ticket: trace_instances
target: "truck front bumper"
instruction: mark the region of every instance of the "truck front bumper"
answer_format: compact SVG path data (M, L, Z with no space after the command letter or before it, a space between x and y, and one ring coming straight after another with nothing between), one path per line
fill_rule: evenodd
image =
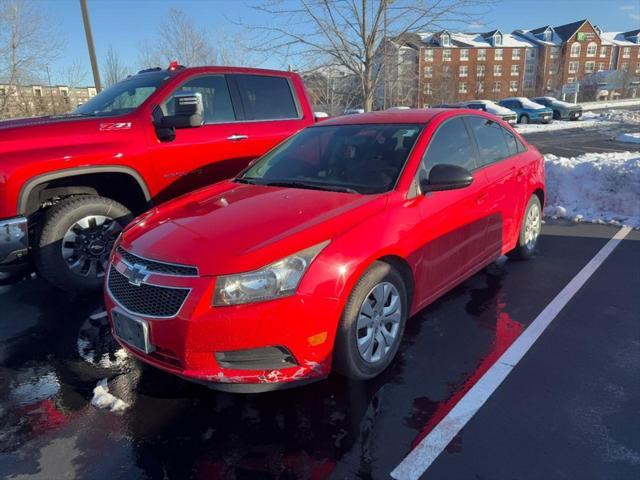
M0 273L12 273L20 270L27 265L28 241L28 226L26 217L16 217L8 219L0 220Z

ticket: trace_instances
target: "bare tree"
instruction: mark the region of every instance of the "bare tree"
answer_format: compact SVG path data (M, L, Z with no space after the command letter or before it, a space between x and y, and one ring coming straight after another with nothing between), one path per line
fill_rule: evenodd
M491 0L301 0L292 4L283 0L272 0L265 4L260 4L252 7L265 17L264 25L248 25L257 35L255 48L264 52L279 51L291 56L303 64L311 59L317 64L318 58L325 58L328 64L338 65L347 69L359 79L364 109L368 111L373 108L375 91L382 69L376 69L374 63L376 52L384 36L396 37L408 32L421 31L470 22L480 14L478 7L491 2Z
M126 77L129 73L129 68L124 65L116 51L114 50L112 45L109 45L103 64L103 68L102 77L106 87L113 85Z
M360 90L358 83L358 79L352 74L341 69L329 67L327 68L320 67L311 71L302 73L306 88L309 93L314 109L324 111L332 115L338 115L343 113L347 109L361 103Z
M24 90L21 86L42 81L45 76L47 65L57 58L64 43L60 35L50 22L46 22L41 13L41 7L28 0L0 0L0 81L4 86L4 95L0 96L0 117L6 117L11 107L23 115L31 115L34 107L33 100L28 96L23 95Z

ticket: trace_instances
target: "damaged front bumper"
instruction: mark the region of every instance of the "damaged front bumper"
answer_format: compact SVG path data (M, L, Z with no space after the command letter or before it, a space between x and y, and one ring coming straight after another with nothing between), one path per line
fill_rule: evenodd
M13 273L22 269L27 265L28 241L28 225L26 217L15 217L10 219L0 220L0 273Z

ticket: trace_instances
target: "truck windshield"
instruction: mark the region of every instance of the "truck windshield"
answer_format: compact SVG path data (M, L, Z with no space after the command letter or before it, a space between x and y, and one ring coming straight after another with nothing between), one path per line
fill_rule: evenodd
M412 124L369 124L359 125L323 126L309 128L304 130L264 156L235 181L253 184L340 191L366 194L386 192L393 188L398 177L421 130L421 126Z
M171 76L168 72L163 71L137 75L126 79L106 89L86 103L77 108L74 113L83 115L98 116L114 116L128 113L134 110L139 106L158 88Z

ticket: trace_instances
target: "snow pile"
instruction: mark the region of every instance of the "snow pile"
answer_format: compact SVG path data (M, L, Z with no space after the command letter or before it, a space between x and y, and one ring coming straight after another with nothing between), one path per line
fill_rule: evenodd
M640 111L620 110L610 110L612 111L603 112L601 115L601 120L629 124L640 124Z
M516 128L521 133L531 133L539 131L548 131L569 129L601 127L610 127L616 124L629 124L631 125L640 124L640 111L616 110L612 110L607 112L597 113L588 111L583 113L582 117L575 121L563 121L555 120L551 123L547 124L519 124Z
M105 378L96 384L98 385L93 390L94 395L91 401L91 404L98 408L107 409L113 412L121 412L128 408L129 405L122 400L109 393L108 380Z
M620 134L616 137L616 141L620 142L629 143L640 144L640 132L636 132L638 133L626 133Z
M546 216L568 218L574 221L584 221L622 225L640 228L640 152L616 152L614 153L589 153L573 158L558 157L550 154L545 156L545 163L547 187L547 205L545 212Z

